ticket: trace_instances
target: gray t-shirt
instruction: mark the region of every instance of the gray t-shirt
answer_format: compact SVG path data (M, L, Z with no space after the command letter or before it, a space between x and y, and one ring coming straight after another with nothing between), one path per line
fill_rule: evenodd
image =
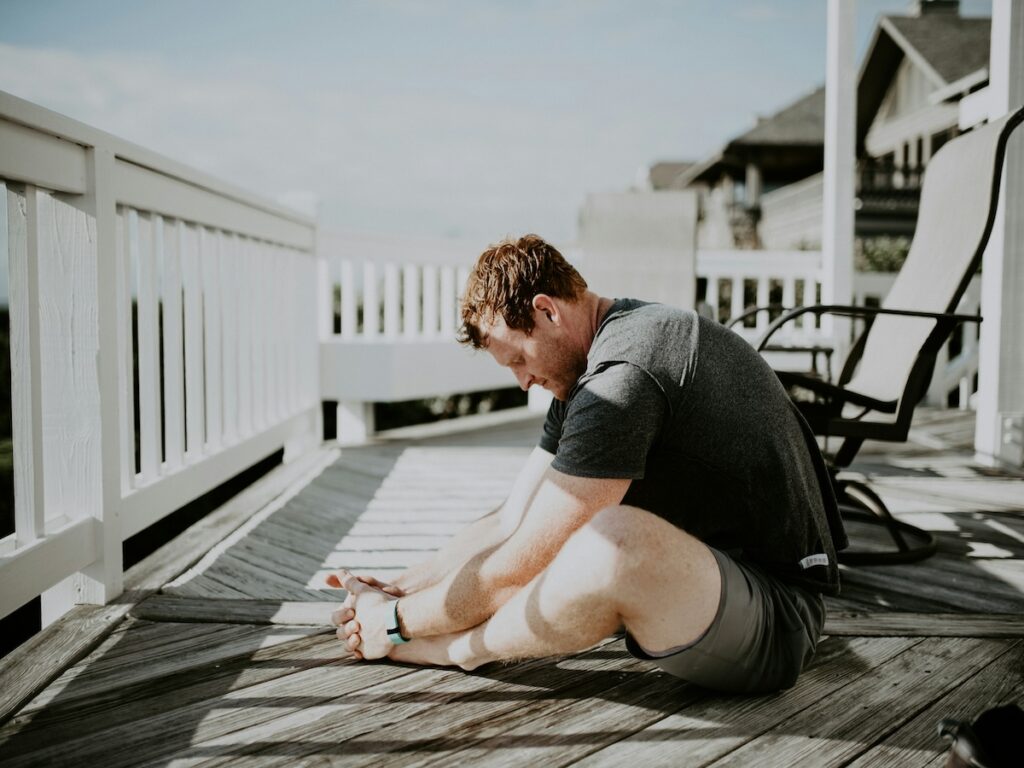
M824 462L813 436L770 367L750 345L728 329L693 312L632 300L616 300L600 325L589 354L587 368L565 400L552 402L539 446L556 456L551 467L571 476L633 480L623 502L651 511L710 545L759 565L782 579L831 594L839 590L835 551L847 544Z

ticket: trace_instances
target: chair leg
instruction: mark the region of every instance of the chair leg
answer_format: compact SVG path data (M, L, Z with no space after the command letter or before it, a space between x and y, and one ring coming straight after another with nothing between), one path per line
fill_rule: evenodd
M895 550L873 551L846 549L837 554L841 563L849 565L881 565L902 564L920 561L929 557L937 551L937 541L932 533L894 518L880 497L865 483L853 480L837 479L836 484L837 496L841 512L845 517L885 528L895 545Z

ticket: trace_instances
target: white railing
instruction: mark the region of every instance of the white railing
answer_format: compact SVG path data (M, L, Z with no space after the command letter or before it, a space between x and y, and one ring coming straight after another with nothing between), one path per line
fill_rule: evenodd
M819 302L821 286L821 253L817 251L782 252L748 250L744 251L702 251L697 254L697 277L708 279L706 301L715 317L724 322L741 315L750 307L777 304L788 308ZM978 369L977 325L965 325L956 331L955 337L940 354L926 400L927 404L945 407L950 394L956 390L960 408L968 407ZM896 273L858 273L854 277L854 305L881 304L895 280ZM808 314L792 323L793 328L776 336L778 343L792 346L831 345L832 340L827 328L815 323ZM733 329L753 343L760 339L769 324L770 313L762 312ZM976 277L970 283L959 310L962 314L978 314L980 305L980 278ZM787 363L781 354L772 362L784 368Z
M40 594L46 623L77 602L107 602L122 590L121 542L282 447L291 456L320 442L317 264L313 252L316 230L312 221L211 179L150 152L0 92L0 247L9 264L16 531L0 541L0 617Z
M332 259L332 296L337 299L336 323L321 348L321 391L324 399L338 401L338 436L343 443L361 442L374 430L372 403L391 402L514 386L515 380L508 371L494 364L488 355L461 347L456 341L459 293L466 280L473 253L445 262L425 263L403 263Z

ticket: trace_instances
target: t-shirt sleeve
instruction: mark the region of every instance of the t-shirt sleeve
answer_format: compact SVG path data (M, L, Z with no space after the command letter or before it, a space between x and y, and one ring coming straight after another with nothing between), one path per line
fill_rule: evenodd
M649 374L629 363L618 363L590 376L581 384L566 407L552 468L563 473L580 477L638 479L644 476L648 453L658 439L669 417L669 404L663 390Z
M547 413L539 443L540 448L553 455L557 453L560 441L566 403L553 398Z

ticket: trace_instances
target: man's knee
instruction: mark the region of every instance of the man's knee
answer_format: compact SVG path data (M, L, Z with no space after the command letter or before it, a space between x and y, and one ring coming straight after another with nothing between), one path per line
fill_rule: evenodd
M616 505L604 508L598 512L567 541L562 552L577 562L597 565L606 570L618 574L625 569L643 564L657 554L658 546L664 546L666 535L670 535L678 546L687 539L699 545L696 540L648 511L628 505Z

